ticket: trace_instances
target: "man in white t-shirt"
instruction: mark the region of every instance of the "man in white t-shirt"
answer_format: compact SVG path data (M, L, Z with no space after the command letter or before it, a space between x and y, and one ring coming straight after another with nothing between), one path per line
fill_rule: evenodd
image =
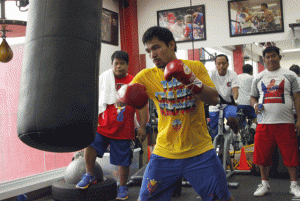
M243 71L243 73L239 75L238 74L239 90L239 94L237 102L238 103L237 110L238 114L241 109L242 109L246 117L248 117L248 119L255 121L256 116L255 111L251 105L250 104L250 94L252 82L254 77L253 76L253 69L252 65L248 64L245 64L242 69ZM245 127L245 122L242 122L244 125Z
M298 83L300 87L300 67L298 65L294 64L288 69L296 73L298 78ZM293 112L295 120L297 119L296 108L295 110L295 105L293 105Z
M246 7L243 7L241 12L238 17L238 22L239 20L242 30L242 32L243 34L252 33L253 30L252 25L251 19L252 17L253 16L249 15L248 10Z
M170 29L173 34L176 41L179 41L184 39L184 32L185 26L183 25L184 17L181 15L180 14L177 18L175 23Z
M224 54L216 55L215 62L216 66L216 70L211 73L211 79L214 83L219 94L225 101L231 102L230 96L232 95L236 101L238 97L238 87L239 87L237 74L227 69L229 65L228 61L228 57ZM224 109L224 116L227 120L227 123L236 135L238 132L238 121L236 113L237 113L237 107L233 105L227 105ZM209 114L210 120L211 136L213 140L217 136L218 132L219 110L218 105L216 106L209 106Z
M300 188L297 181L297 168L299 165L298 149L296 133L299 135L300 129L300 121L298 120L295 125L292 109L293 107L293 98L295 101L295 106L298 116L300 112L300 88L298 83L296 74L287 69L280 67L281 56L277 47L273 46L268 46L263 52L263 57L266 69L260 73L258 75L253 81L250 96L250 102L258 115L257 118L258 123L254 142L255 146L254 145L253 163L259 165L261 174L262 184L260 184L254 194L254 196L262 196L270 192L270 186L268 181L269 167L272 164L271 157L276 144L280 150L284 164L287 168L291 179L290 193L300 198Z
M294 64L288 69L296 73L298 77L299 80L300 74L300 69L299 65Z

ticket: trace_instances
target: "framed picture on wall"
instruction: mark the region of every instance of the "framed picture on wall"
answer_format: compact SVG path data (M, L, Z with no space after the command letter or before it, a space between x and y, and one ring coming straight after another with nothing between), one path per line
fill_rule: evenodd
M284 32L283 15L282 0L254 0L256 1L250 0L236 0L232 1L228 1L229 23L230 36L233 37L238 36L242 36L260 34L266 34L273 33Z
M118 30L118 13L116 13L114 12L103 8L102 10L102 14L101 37L102 37L101 40L102 42L118 46L118 37L119 39Z
M205 15L205 9L204 5L196 5L198 6L183 7L174 9L157 11L157 22L158 26L168 28L173 34L176 42L184 42L193 41L206 40L206 36Z

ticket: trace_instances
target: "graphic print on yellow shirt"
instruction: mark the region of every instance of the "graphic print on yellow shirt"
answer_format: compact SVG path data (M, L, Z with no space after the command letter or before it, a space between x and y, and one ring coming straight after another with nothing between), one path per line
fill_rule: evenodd
M194 111L195 107L196 107L195 103L195 99L193 97L191 90L187 88L181 83L174 78L171 81L167 82L166 80L162 81L161 82L164 91L162 92L157 92L156 91L155 96L159 103L160 112L164 115L167 116L178 116L180 112L180 114L185 114ZM172 123L172 125L173 129L177 131L178 130L182 127L181 123L183 122L178 119L174 119Z
M132 83L138 83L142 84L146 87L147 93L154 103L156 107L158 115L158 134L155 148L153 153L163 157L175 159L186 158L195 156L205 152L213 148L210 135L208 133L205 118L204 104L187 88L181 83L174 78L169 82L166 81L164 77L164 72L161 68L153 67L155 68L145 69L138 73L133 80ZM198 79L202 81L205 86L215 87L208 74L206 69L202 63L198 61L194 61L182 60L194 73Z

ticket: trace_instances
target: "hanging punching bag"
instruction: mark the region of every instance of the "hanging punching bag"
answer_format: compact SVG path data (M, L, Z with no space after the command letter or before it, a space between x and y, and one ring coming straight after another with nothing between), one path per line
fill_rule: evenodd
M83 149L93 142L96 133L98 114L98 90L99 64L101 40L100 38L101 30L102 0L74 0L70 1L62 0L31 0L28 16L25 47L21 75L18 111L18 115L17 130L19 139L27 145L40 150L54 152L71 152Z

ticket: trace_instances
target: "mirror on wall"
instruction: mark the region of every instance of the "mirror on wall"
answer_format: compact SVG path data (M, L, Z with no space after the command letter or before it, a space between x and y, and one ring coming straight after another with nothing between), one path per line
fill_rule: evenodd
M265 47L269 45L274 45L280 48L281 52L282 58L280 63L282 68L288 68L294 64L300 65L300 39L293 39L295 40L274 41L260 42L256 42L245 44L217 47L209 47L195 48L193 53L193 48L177 50L176 54L179 59L199 60L202 61L209 72L215 70L214 56L220 54L224 54L228 56L229 60L229 70L235 70L239 75L242 71L241 68L243 64L251 64L253 67L253 71L254 77L265 68L264 67L262 56L262 52ZM153 62L149 59L147 54L146 58L147 62L147 68L155 67L154 66Z

